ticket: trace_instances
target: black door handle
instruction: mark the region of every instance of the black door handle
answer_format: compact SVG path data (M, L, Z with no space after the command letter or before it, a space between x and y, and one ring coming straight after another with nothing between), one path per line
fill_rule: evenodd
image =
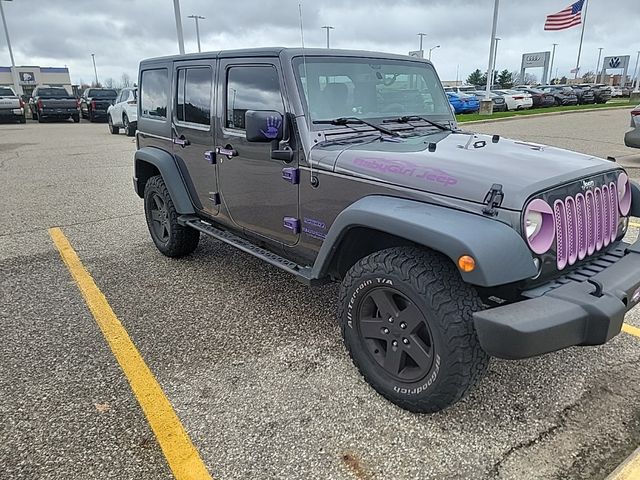
M184 135L179 136L181 137L174 137L172 140L173 144L180 145L178 146L184 147L190 145L190 141L187 139L186 139Z

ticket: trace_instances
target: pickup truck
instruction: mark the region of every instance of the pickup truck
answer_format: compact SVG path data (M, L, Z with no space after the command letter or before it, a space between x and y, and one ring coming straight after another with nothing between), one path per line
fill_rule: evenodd
M114 102L118 94L116 90L112 89L92 88L88 88L84 92L80 100L80 112L83 118L87 119L91 122L100 119L106 119L108 109Z
M65 119L72 118L75 123L80 122L80 116L77 99L73 96L63 87L36 87L29 102L33 118L38 120L39 123L43 123L47 119Z
M0 87L0 118L3 119L18 120L21 124L26 122L24 107L24 102L15 93L10 87Z

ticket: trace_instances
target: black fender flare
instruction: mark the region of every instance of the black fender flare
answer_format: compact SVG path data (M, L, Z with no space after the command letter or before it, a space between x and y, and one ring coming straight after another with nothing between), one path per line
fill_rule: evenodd
M144 186L149 177L152 176L149 172L149 165L153 166L161 175L166 185L177 212L180 214L194 214L195 212L193 204L180 171L173 156L167 152L158 148L152 147L144 147L136 151L135 155L134 178L134 187L138 196L143 197L144 193Z
M632 193L632 202L630 211L629 215L636 217L640 217L640 186L636 181L630 180L631 189Z
M456 266L461 255L470 255L476 260L476 268L471 272L460 272L464 281L477 286L488 287L502 285L534 277L537 273L532 254L523 239L516 230L494 219L458 210L395 197L379 196L369 196L356 201L340 213L332 224L319 252L313 267L312 278L324 278L327 274L333 257L336 253L342 240L351 228L365 227L391 234L440 252L450 258Z

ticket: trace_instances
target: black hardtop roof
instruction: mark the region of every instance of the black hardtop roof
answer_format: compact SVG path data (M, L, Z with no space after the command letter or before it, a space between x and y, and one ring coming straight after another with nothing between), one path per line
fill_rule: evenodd
M198 53L192 53L181 55L175 55L145 59L141 61L140 65L180 60L193 60L219 58L265 57L274 57L285 56L290 58L304 55L308 57L317 56L357 57L417 61L428 63L428 60L403 55L380 52L359 50L325 49L327 48L303 48L297 47L293 48L281 47L265 47L261 48L256 48L232 50L213 51Z

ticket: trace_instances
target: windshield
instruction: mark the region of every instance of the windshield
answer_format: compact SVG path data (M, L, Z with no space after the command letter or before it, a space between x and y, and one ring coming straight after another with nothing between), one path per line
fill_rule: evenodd
M37 96L47 97L54 98L61 98L70 96L66 89L62 88L53 88L49 87L47 88L41 88L37 90Z
M3 87L0 87L0 96L15 96L14 92L11 89Z
M109 98L116 97L118 93L114 90L91 90L87 93L89 97L100 98Z
M432 66L428 64L409 61L382 59L369 59L346 57L306 57L306 61L299 57L294 60L294 68L302 98L312 121L330 120L342 117L377 118L381 119L408 116L434 117L435 120L452 120L451 110L446 96Z

